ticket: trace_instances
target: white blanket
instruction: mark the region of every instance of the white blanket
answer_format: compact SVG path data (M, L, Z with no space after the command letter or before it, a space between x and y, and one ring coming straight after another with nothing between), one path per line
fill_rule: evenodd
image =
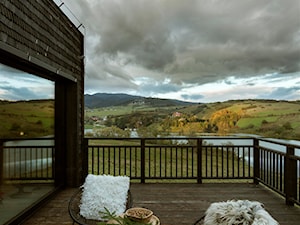
M209 207L206 212L206 215L204 219L204 225L278 225L279 223L266 211L261 203L256 201L241 200L233 201L213 203Z
M127 194L129 189L130 181L129 177L123 176L97 175L89 174L86 178L85 182L83 185L83 190L81 202L80 207L80 214L84 217L88 219L103 220L100 212L104 212L106 207L110 212L115 212L117 215L123 213L126 209Z

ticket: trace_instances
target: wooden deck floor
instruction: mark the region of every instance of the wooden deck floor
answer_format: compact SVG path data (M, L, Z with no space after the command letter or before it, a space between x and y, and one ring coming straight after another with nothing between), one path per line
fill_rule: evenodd
M245 199L259 201L263 203L267 211L282 225L298 225L300 220L300 207L290 207L285 205L285 200L280 196L261 185L245 184L156 184L131 184L131 189L133 200L133 206L139 206L151 209L160 219L162 225L191 225L200 218L211 203L220 201L224 201L234 199ZM24 222L25 225L36 224L72 224L67 209L68 201L75 189L64 190L37 212L28 220Z

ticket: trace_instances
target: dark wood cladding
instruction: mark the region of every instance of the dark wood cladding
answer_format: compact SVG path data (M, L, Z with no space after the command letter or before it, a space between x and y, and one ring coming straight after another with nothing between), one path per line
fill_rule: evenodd
M83 51L82 47L83 37L81 33L60 10L54 2L49 0L29 0L25 1L5 0L1 1L1 11L0 15L1 29L0 41L23 52L27 55L29 61L34 58L48 64L57 70L57 73L64 72L71 75L76 79L80 79L82 70L81 66L83 57Z
M61 185L76 186L83 180L82 170L82 152L81 148L84 132L83 116L84 114L84 36L55 3L53 0L0 0L0 63L53 81L55 82L55 182L57 186Z

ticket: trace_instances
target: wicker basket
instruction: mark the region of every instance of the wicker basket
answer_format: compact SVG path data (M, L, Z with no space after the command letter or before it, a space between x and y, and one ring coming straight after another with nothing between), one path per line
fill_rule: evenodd
M134 208L130 208L126 210L125 215L130 219L139 222L145 223L149 222L153 213L151 210L145 208L135 207Z

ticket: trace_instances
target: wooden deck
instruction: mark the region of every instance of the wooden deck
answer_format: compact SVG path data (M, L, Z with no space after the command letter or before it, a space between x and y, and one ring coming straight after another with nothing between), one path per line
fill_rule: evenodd
M139 206L148 208L154 211L155 215L159 217L162 225L193 225L195 221L200 218L208 207L213 202L224 201L234 199L245 199L259 201L263 203L267 211L282 225L298 225L300 220L300 207L296 206L293 207L285 205L285 200L274 192L261 185L247 184L138 184L132 183L131 188L133 200L133 206ZM22 223L26 225L35 224L47 225L52 224L72 224L67 208L69 199L75 189L65 189L38 211L28 220Z

